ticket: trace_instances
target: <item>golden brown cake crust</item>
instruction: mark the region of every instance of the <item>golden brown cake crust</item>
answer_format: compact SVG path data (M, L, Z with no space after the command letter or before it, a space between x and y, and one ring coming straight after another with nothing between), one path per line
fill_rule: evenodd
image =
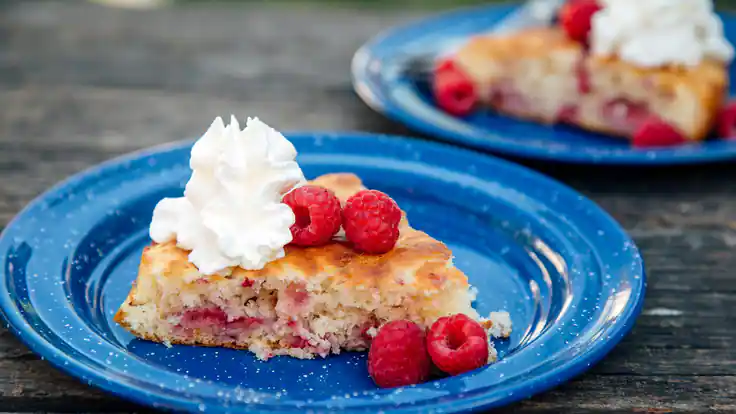
M579 43L571 40L562 31L555 28L534 28L519 32L495 36L478 36L473 38L456 53L461 60L467 57L474 56L497 60L517 60L523 58L545 56L553 50L568 50L582 53L583 48Z
M216 282L218 278L233 277L245 279L266 280L270 278L281 279L288 274L295 281L307 281L315 275L329 273L331 281L349 286L358 286L386 291L397 288L404 289L410 287L427 293L440 290L450 285L468 287L467 277L451 264L452 254L446 245L423 232L411 228L404 216L400 225L400 236L396 245L389 253L378 255L362 254L354 250L348 243L336 241L324 246L307 248L295 246L285 246L286 254L284 258L269 263L262 269L253 271L235 268L223 275L200 275L197 269L188 259L189 252L179 248L172 242L148 246L144 249L139 270L140 274L159 274L163 277L172 278L188 277L194 284L197 279L205 277ZM312 183L332 190L342 202L364 188L359 178L352 174L328 174L315 179ZM134 301L136 286L131 289L127 302ZM400 276L411 273L409 279Z
M503 60L515 61L526 58L542 57L558 51L570 51L582 53L584 49L581 44L569 39L560 27L547 27L530 29L506 35L496 36L480 36L472 38L456 53L455 57L458 61L467 62L471 60L489 59L494 61ZM592 62L592 68L607 66L621 71L632 72L642 75L655 75L663 85L674 87L683 82L693 86L707 84L723 84L727 82L727 73L722 62L710 59L703 60L699 65L691 67L673 66L649 67L641 67L619 59L615 56L607 57L597 57L591 56L587 59Z

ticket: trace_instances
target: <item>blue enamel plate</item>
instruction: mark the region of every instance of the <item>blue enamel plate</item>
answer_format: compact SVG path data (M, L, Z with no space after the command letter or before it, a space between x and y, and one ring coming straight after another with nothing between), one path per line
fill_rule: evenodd
M700 143L673 148L647 149L632 148L628 141L565 126L552 127L514 119L482 110L463 118L453 117L436 107L429 83L430 77L426 70L433 57L450 47L459 45L470 36L486 32L518 6L502 5L464 9L409 24L381 34L359 49L353 58L352 69L354 87L359 96L373 109L414 129L453 143L515 156L575 163L655 165L702 163L736 159L736 141L710 140ZM736 44L736 16L722 15L726 37ZM732 65L730 76L736 79L736 65ZM732 82L731 94L736 87Z
M612 218L590 201L565 186L519 166L464 150L398 137L351 133L287 133L299 151L299 161L308 178L331 172L354 172L370 187L389 193L405 210L414 226L447 243L456 256L456 263L478 290L477 307L481 314L502 309L510 312L515 327L510 340L496 342L501 357L498 363L461 375L410 387L386 390L376 388L367 374L366 353L346 353L324 359L302 360L279 356L263 363L245 351L184 346L167 346L136 339L112 320L134 281L143 247L150 243L147 230L155 204L163 197L180 195L190 174L188 163L191 142L177 143L114 159L68 179L35 200L8 225L0 240L1 279L0 306L11 330L34 351L68 374L122 397L156 407L195 412L296 413L334 411L372 413L381 411L412 412L457 412L502 405L531 396L578 375L604 356L631 328L642 306L645 282L641 257L633 242Z

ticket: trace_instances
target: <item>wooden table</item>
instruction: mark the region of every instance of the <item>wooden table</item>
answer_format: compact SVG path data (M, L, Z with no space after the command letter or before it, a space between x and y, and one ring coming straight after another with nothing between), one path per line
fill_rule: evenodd
M216 115L257 115L281 130L308 129L362 130L404 134L412 133L368 109L353 93L349 79L349 63L353 51L378 30L423 15L415 11L363 9L359 12L302 5L297 7L212 5L147 11L112 9L86 3L5 2L0 5L0 224L4 224L32 198L62 178L110 157L151 145L192 136L203 130ZM636 240L648 265L649 283L645 310L633 332L603 362L581 377L553 391L512 407L513 412L693 412L736 411L736 167L725 165L648 170L532 164L589 196L618 219ZM105 394L59 372L27 350L12 334L0 328L0 412L121 412L146 410Z

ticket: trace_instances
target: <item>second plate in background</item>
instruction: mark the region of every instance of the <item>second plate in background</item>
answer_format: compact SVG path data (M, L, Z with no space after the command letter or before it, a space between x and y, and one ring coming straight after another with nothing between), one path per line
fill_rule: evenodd
M407 75L410 66L437 54L449 46L456 45L470 36L488 31L492 26L519 6L501 5L471 8L447 13L392 29L375 37L356 52L352 65L353 82L357 93L372 108L423 133L457 144L514 156L577 163L651 165L703 163L736 159L736 141L710 141L673 148L651 149L647 150L632 148L628 141L565 126L552 127L514 119L486 111L479 111L466 118L457 118L447 114L435 106L427 78ZM731 42L736 42L736 17L730 14L722 14L725 34ZM736 78L732 64L730 76Z

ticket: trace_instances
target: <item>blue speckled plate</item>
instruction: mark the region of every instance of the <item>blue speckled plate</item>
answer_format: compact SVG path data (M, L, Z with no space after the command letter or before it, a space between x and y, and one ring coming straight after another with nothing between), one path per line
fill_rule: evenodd
M293 412L342 410L346 412L455 412L510 403L554 386L586 370L609 351L631 327L642 305L645 284L641 258L634 244L605 212L576 192L522 167L464 150L398 137L350 133L287 133L300 152L299 160L307 176L346 171L359 174L369 187L380 189L395 197L415 226L446 242L456 254L456 262L479 290L477 307L481 313L504 309L511 313L515 329L510 340L497 342L502 362L463 375L396 390L378 390L368 378L364 353L349 353L324 359L303 361L280 356L264 364L245 351L162 345L136 339L111 320L134 280L141 251L148 242L147 228L155 203L162 197L180 195L190 172L188 166L190 143L178 143L118 158L70 178L35 200L8 225L0 240L1 265L0 306L12 331L40 356L83 381L143 404L195 412Z
M461 119L447 114L435 106L427 76L414 76L414 67L451 46L457 45L472 35L485 32L514 9L515 5L494 5L455 11L406 25L381 34L359 49L353 58L352 71L354 87L360 97L375 110L424 133L458 144L515 156L576 163L658 165L702 163L736 159L736 141L709 140L703 143L678 147L647 150L632 148L627 141L566 126L551 127L513 119L486 111L479 111ZM736 17L731 14L723 14L725 35L736 44ZM736 65L731 65L730 76L736 80ZM736 84L731 84L731 95L736 89Z

